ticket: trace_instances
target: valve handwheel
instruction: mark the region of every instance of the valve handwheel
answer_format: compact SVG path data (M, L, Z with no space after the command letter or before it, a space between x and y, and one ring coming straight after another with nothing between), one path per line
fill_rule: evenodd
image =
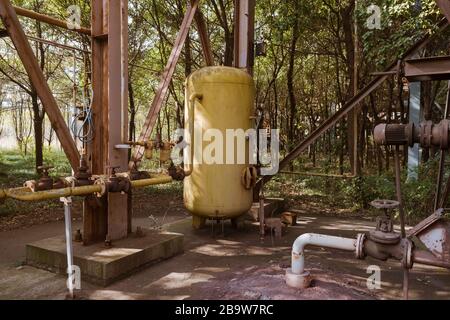
M395 200L378 199L373 201L369 204L373 207L377 209L391 209L398 208L399 206L399 202Z

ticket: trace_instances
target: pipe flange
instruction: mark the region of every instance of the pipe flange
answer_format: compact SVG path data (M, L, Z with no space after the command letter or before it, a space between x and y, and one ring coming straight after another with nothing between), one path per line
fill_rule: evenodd
M68 186L73 188L76 187L77 179L74 177L68 177L64 178L65 182Z
M404 250L403 254L402 263L403 268L408 269L412 269L413 265L413 254L412 256L413 245L412 241L408 239L405 239L403 244Z
M363 260L365 258L364 247L364 242L366 239L366 234L362 233L360 233L357 235L356 244L356 248L355 255L356 253L356 258L359 259Z
M107 190L107 182L105 178L104 177L100 177L93 183L96 185L100 185L101 187L101 191L95 193L98 198L100 198L104 196L106 194Z
M304 289L309 287L311 283L311 279L310 274L307 270L301 274L297 274L293 273L291 268L287 268L285 276L285 281L288 286L297 289Z
M421 123L420 130L420 143L422 147L427 148L428 148L432 146L433 131L433 122L429 120Z
M441 121L440 126L440 146L441 150L447 150L449 147L449 134L450 124L450 120L446 119L445 119Z

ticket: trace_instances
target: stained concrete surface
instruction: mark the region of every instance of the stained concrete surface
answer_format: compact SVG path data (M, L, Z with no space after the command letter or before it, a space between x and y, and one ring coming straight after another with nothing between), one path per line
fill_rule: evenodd
M281 239L274 239L268 236L262 244L259 238L257 225L249 223L239 230L233 230L229 224L225 224L224 235L220 225L209 225L204 230L192 231L190 217L165 225L166 230L185 234L185 253L147 268L125 279L103 288L82 281L82 289L78 295L81 299L283 299L401 299L402 272L398 262L381 262L373 260L360 261L355 259L352 253L320 248L307 248L306 253L306 266L314 277L313 288L298 290L288 288L284 282L284 271L290 264L291 245L297 236L308 231L339 236L354 237L356 233L371 230L373 222L361 220L305 215L298 216L299 225L289 228ZM65 277L20 264L25 259L25 244L52 236L61 235L64 231L64 223L51 223L30 228L0 233L0 299L65 299ZM411 273L410 299L450 299L450 272L443 269L416 265ZM378 290L367 290L368 265L378 265L381 269L382 288ZM135 226L149 227L149 219L138 218L133 221Z

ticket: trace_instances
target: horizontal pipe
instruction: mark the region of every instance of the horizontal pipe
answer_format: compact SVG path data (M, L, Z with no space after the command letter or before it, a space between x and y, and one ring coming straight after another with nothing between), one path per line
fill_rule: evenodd
M40 201L45 200L58 199L62 197L79 196L87 195L102 191L102 185L88 185L90 186L71 187L59 189L50 190L34 192L17 192L17 190L12 189L8 190L4 190L7 197L15 200L24 201Z
M355 178L355 176L353 175L339 175L335 174L315 173L307 172L287 171L280 171L280 174L298 175L303 176L314 176L321 177L340 178L344 178L342 179L351 178Z
M0 200L7 198L22 201L41 201L45 200L58 199L62 197L79 196L84 196L102 192L104 187L101 185L93 185L73 187L43 191L33 192L28 188L21 188L0 190ZM154 185L169 183L173 181L171 177L162 175L147 179L131 181L132 188L141 188Z
M304 250L306 246L310 245L337 249L356 252L357 240L353 239L340 237L325 235L310 233L306 233L298 237L295 241L292 248L292 263L291 268L293 274L297 274L299 275L304 273L305 258L304 257Z
M62 20L57 19L49 16L19 7L15 6L14 7L17 15L29 18L45 23L66 29L90 36L91 36L91 30L82 26L80 29L70 29L67 22Z
M139 188L146 187L152 185L163 184L170 183L173 181L172 177L163 175L165 176L160 176L152 178L147 179L135 180L131 181L131 184L133 188Z

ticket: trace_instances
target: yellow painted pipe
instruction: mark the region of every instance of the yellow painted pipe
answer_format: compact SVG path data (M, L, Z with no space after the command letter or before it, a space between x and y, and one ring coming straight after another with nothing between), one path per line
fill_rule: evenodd
M4 189L5 190L0 189L0 200L7 198L9 198L21 201L38 201L56 199L63 197L78 196L85 196L91 194L102 192L102 185L90 185L88 186L70 187L66 188L34 192L33 192L28 188ZM152 185L163 184L172 182L174 180L169 176L160 175L153 178L131 181L132 188L140 188Z
M91 185L89 186L71 187L67 188L50 190L34 192L19 192L15 189L4 190L7 196L8 197L16 200L23 201L38 201L54 199L58 199L62 197L79 196L87 195L102 191L102 185Z
M130 181L133 188L140 188L152 185L163 184L169 183L173 181L172 177L163 175L152 178L139 180Z

